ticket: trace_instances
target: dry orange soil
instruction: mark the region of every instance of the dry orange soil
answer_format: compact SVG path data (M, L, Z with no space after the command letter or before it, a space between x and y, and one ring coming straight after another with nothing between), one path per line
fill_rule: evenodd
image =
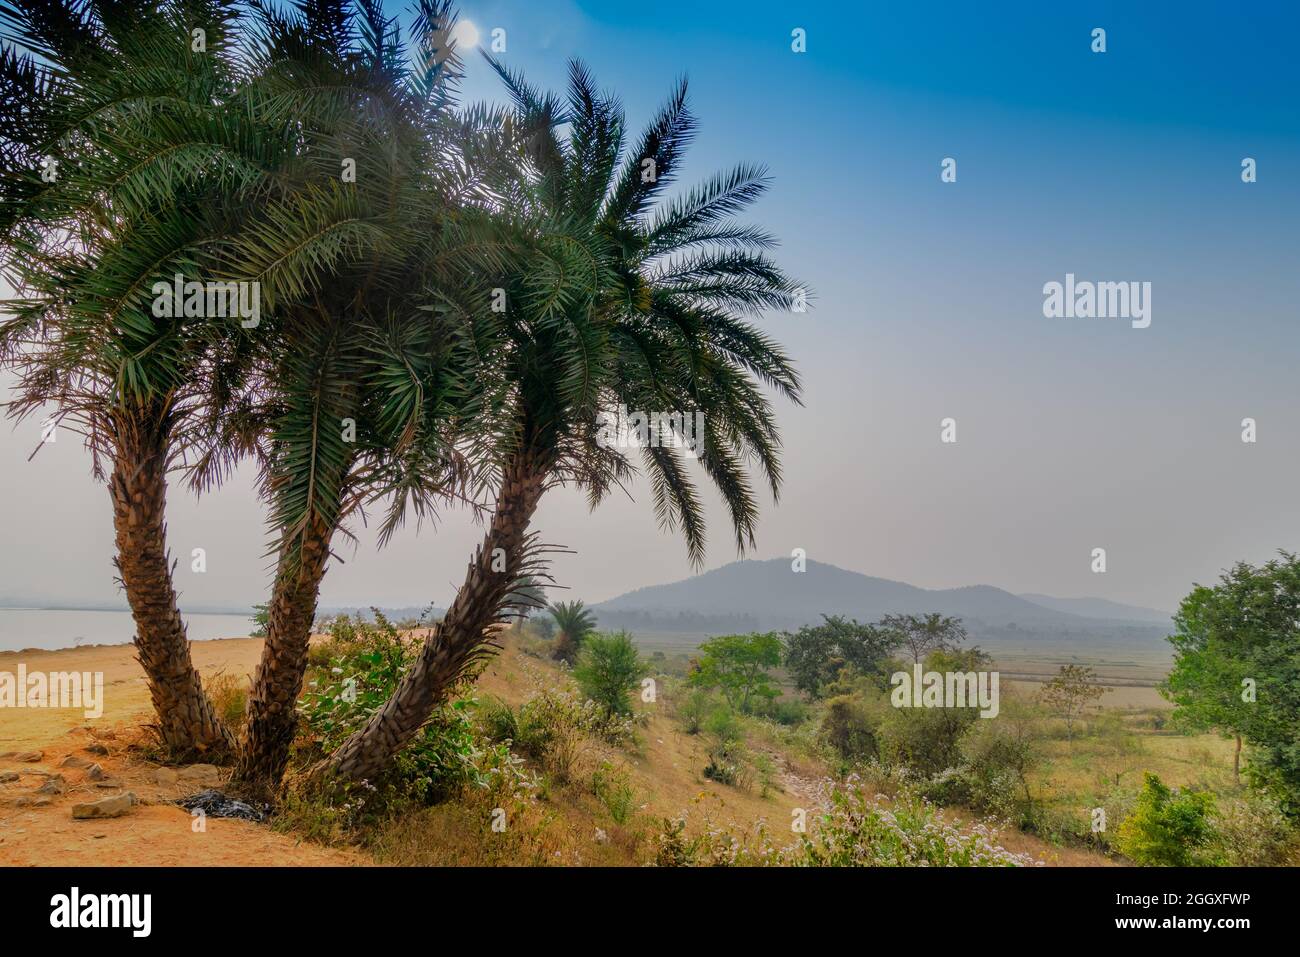
M15 673L20 662L30 672L104 672L104 714L88 721L81 709L7 708L0 710L0 866L235 865L352 865L368 863L361 854L314 845L246 821L207 818L202 831L196 831L190 813L170 802L205 787L219 786L226 772L209 766L169 769L144 759L139 752L152 711L144 676L130 646L98 646L54 651L0 652L0 670ZM262 641L245 638L192 643L194 660L206 678L218 672L247 674L255 667ZM73 820L72 806L131 791L139 802L123 817L95 820ZM98 764L105 777L95 782L89 768L82 764Z

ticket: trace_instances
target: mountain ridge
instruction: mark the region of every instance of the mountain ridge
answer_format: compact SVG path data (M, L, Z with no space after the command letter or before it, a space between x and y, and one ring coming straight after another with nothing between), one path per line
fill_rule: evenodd
M639 588L591 606L594 612L612 623L623 618L645 627L656 620L745 618L765 628L782 628L818 621L822 614L840 614L871 622L887 614L916 614L933 612L960 617L966 622L999 628L1021 626L1054 629L1085 629L1103 621L1118 625L1167 623L1168 616L1158 611L1093 598L1061 599L1038 594L1039 601L985 583L944 589L927 589L904 582L866 575L823 562L807 561L803 572L793 572L790 558L737 561L679 581Z

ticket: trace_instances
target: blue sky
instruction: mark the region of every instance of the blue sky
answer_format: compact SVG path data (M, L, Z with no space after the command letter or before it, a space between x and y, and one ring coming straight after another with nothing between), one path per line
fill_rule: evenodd
M757 558L806 549L809 558L932 588L988 582L1012 590L1101 597L1164 608L1235 560L1264 561L1279 548L1300 549L1300 389L1294 369L1300 350L1300 108L1299 5L1172 3L659 3L483 0L460 7L487 40L494 27L506 30L505 61L542 85L562 87L568 58L581 57L622 100L636 129L686 73L701 128L680 181L686 185L740 161L766 163L774 185L749 218L781 237L780 262L817 292L812 312L767 316L763 325L789 348L808 381L805 408L781 407L788 484L780 506L764 510ZM575 549L555 569L573 596L593 601L691 573L681 544L656 529L648 500L613 500L591 517L579 495L555 494L537 516L544 538ZM434 535L406 533L381 553L364 544L326 577L323 604L445 602L479 533L463 515L448 513ZM3 492L39 504L72 473L80 484L29 519L93 537L82 554L15 559L12 590L38 586L59 561L75 582L104 580L112 537L103 500L68 447L24 464L30 444L22 437L4 440ZM265 590L260 508L243 478L201 505L174 494L171 523L175 552L196 541L224 571L188 586L194 602L252 601ZM1086 280L1151 282L1152 326L1138 331L1122 320L1044 318L1042 286L1069 273ZM498 81L471 55L463 98L500 98ZM717 508L710 567L735 558ZM957 419L958 443L939 443L939 421ZM1091 573L1091 548L1108 549L1108 573ZM1240 442L1242 418L1258 420L1258 443ZM1258 182L1241 182L1242 157L1258 161ZM944 157L957 159L957 182L939 181ZM1106 29L1106 53L1090 52L1094 27ZM792 29L806 30L807 53L791 52Z

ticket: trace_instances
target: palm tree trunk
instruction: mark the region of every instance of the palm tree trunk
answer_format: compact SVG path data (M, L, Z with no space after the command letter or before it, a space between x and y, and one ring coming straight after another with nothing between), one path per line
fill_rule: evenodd
M202 687L200 676L193 666L186 629L179 610L166 543L165 509L167 458L167 427L163 421L120 421L117 428L116 453L108 487L113 505L117 567L134 617L136 654L145 672L162 740L172 757L193 757L197 752L216 759L234 751L234 738L218 717Z
M352 735L331 757L312 771L315 778L334 777L352 781L373 780L394 755L411 740L435 708L464 675L470 666L492 649L488 630L505 618L507 600L529 569L529 523L544 491L547 470L538 456L520 453L505 469L492 521L466 575L466 579L443 619L430 632L413 667L404 677L392 697L361 730Z
M284 774L297 724L296 706L305 675L310 637L333 530L330 524L317 518L300 538L282 547L280 565L271 598L266 638L247 707L246 741L233 777L233 785L244 793L264 800L274 795Z

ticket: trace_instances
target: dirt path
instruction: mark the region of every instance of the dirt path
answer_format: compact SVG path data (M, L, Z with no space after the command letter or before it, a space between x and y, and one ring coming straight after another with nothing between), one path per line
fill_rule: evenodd
M143 673L129 646L100 646L74 649L0 653L0 670L15 674L21 662L29 672L102 672L104 677L104 712L91 720L79 709L9 708L0 709L0 866L66 865L307 866L367 864L364 855L302 842L261 825L236 820L206 819L200 828L188 812L170 803L177 798L221 783L225 772L207 765L171 770L145 759L142 749L148 738L141 726L150 720L151 706ZM193 642L193 658L206 678L220 671L247 674L255 666L261 645L260 638ZM124 816L97 820L73 820L71 807L130 792L138 801Z

